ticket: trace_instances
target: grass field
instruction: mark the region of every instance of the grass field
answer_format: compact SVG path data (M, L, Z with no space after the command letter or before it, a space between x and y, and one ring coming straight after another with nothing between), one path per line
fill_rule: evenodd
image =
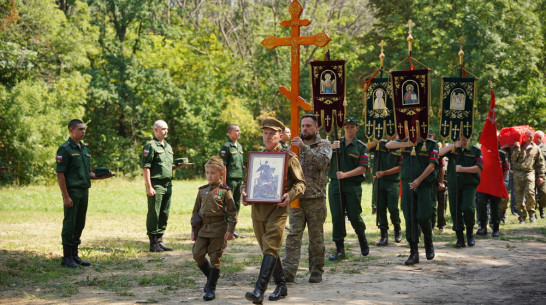
M110 180L94 182L90 192L90 199L86 227L83 233L80 256L92 262L91 273L86 268L68 269L60 266L62 251L60 234L63 215L61 193L56 185L0 188L0 285L3 291L0 296L28 300L51 300L78 295L82 289L92 287L94 291L113 292L117 297L132 296L136 289L157 289L161 294L148 300L153 303L182 289L198 289L202 277L191 256L190 217L198 187L206 181L175 181L169 223L164 242L176 249L169 255L149 253L145 226L146 200L143 182L139 179L132 181L115 178ZM223 258L222 278L246 282L250 286L255 282L255 274L248 275L240 272L250 265L257 266L262 258L253 234L249 207L241 207L237 231L248 237L230 242ZM546 243L546 227L543 220L526 226L535 233L531 235L510 234L511 230L518 228L515 218L511 217L510 223L503 226L501 240L533 240ZM355 236L347 223L349 233L347 247L349 256L346 264L333 264L326 261L328 272L357 273L362 271L351 267L351 262L374 261L378 256L363 257L351 254L350 249L359 247ZM371 184L363 184L363 215L367 228L367 234L370 244L375 244L380 237L370 208ZM324 225L327 252L332 251L330 215ZM453 243L454 235L449 229L447 234L436 234L435 241ZM307 256L302 254L302 265L307 266ZM306 232L303 248L307 248Z

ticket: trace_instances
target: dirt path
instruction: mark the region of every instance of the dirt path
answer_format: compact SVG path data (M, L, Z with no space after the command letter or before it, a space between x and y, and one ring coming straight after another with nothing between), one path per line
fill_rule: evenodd
M436 258L431 261L426 261L422 244L419 250L421 263L411 267L402 265L409 252L405 242L399 244L391 243L385 248L371 247L370 257L364 259L358 255L356 244L349 245L349 259L336 263L327 263L322 284L308 284L308 272L302 265L295 283L288 284L289 296L273 304L416 304L424 303L437 304L441 303L458 304L478 303L483 304L546 304L546 243L523 237L525 233L517 232L508 240L494 240L489 237L478 239L475 248L454 249L451 242L435 242ZM158 285L131 288L132 296L123 296L91 286L79 287L79 293L69 298L45 299L32 299L1 293L0 303L7 304L157 304L204 304L200 290L181 288L168 293L158 293ZM245 292L250 291L259 271L259 263L252 262L241 271L224 276L219 280L216 299L205 304L252 304L244 299ZM175 268L190 257L190 251L163 253L167 266ZM89 268L80 278L92 278L102 274ZM204 278L195 276L200 288L204 283ZM274 284L270 283L267 295L273 290ZM227 247L239 247L236 242ZM332 251L332 245L328 245L327 252ZM249 256L248 252L236 254ZM306 257L306 251L302 251L302 257ZM536 236L540 241L544 236ZM258 249L252 245L251 251Z

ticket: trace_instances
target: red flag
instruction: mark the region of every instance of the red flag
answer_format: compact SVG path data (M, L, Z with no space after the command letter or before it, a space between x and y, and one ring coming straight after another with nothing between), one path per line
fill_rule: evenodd
M508 198L508 193L503 178L503 173L499 155L497 134L496 113L494 92L491 89L491 101L489 113L483 128L480 139L484 168L481 173L481 181L476 191L503 198Z

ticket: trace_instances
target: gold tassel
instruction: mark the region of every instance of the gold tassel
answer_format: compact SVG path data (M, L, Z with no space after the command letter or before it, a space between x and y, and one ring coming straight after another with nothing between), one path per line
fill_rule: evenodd
M412 147L411 156L416 156L415 147Z

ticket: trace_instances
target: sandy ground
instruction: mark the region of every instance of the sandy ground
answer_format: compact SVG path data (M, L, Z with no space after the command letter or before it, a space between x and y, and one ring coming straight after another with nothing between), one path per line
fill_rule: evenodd
M391 240L388 247L371 247L369 260L360 260L356 241L349 240L349 251L354 259L327 265L322 283L309 284L306 266L300 266L297 282L288 284L288 296L274 304L441 304L546 304L546 243L520 237L537 232L514 231L510 240L491 239L491 237L479 238L475 247L458 249L452 248L452 242L435 242L436 258L430 262L425 259L425 251L420 243L420 263L413 266L402 265L409 254L406 241L396 244ZM132 288L133 296L123 296L93 287L80 287L77 295L66 298L29 299L6 291L0 293L0 303L7 304L179 304L204 304L201 291L193 289L178 289L166 295L157 293L158 285ZM244 298L245 291L250 291L259 271L259 265L249 265L241 272L220 278L215 300L205 303L210 304L252 304ZM188 258L189 253L176 252L162 253L167 263L175 265ZM100 277L99 272L89 269L81 277ZM333 252L333 244L327 244L327 252ZM274 289L274 284L270 283L266 296ZM200 286L204 284L204 277L197 279ZM308 255L304 248L302 256ZM542 241L544 236L536 235ZM265 299L264 303L272 303Z

